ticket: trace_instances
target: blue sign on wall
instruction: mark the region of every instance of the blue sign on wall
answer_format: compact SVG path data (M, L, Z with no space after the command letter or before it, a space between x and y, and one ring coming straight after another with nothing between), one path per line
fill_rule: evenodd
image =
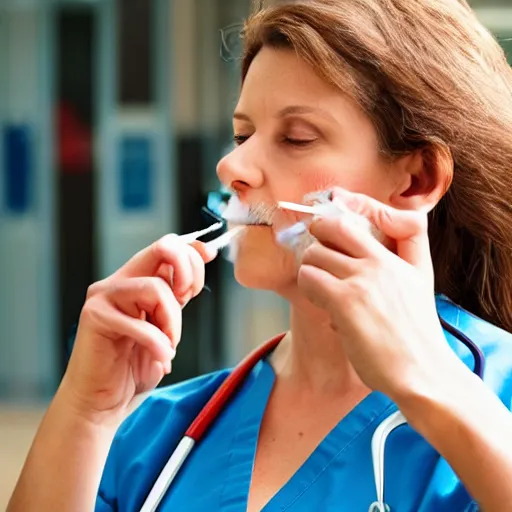
M24 125L8 125L3 129L4 147L4 188L4 198L3 203L7 211L14 214L23 214L30 208L31 198L31 189L32 157L31 153L29 128Z
M154 171L152 163L152 142L150 136L138 135L124 135L120 142L120 155L119 176L121 208L124 210L134 210L138 211L148 209L152 203L152 193L153 173Z

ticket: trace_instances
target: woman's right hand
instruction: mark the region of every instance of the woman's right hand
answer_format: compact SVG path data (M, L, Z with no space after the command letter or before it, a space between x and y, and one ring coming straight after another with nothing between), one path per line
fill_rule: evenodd
M168 235L137 254L114 274L90 287L82 311L72 354L59 391L64 398L78 413L94 420L119 421L123 418L133 398L139 393L153 389L170 370L181 335L182 309L190 300L201 292L204 286L205 264L215 258L216 253L209 250L200 241L190 245L183 242L176 235Z

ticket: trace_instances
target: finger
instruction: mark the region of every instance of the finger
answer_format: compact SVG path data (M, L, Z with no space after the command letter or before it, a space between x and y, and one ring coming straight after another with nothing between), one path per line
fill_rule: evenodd
M361 264L360 260L355 259L330 248L326 247L319 243L313 243L305 252L302 260L302 264L312 266L323 270L340 279L345 279L359 272Z
M165 374L169 374L171 367L169 362L169 370L163 368L160 362L153 360L151 360L143 378L142 382L142 386L141 393L152 391L151 390L155 389L162 379Z
M172 365L170 360L168 361L166 366L154 358L152 353L140 345L135 345L132 351L133 360L132 361L132 370L134 374L135 381L138 382L137 394L145 392L154 389L166 374L170 374Z
M156 275L169 282L172 289L177 300L180 304L182 308L193 298L197 296L204 288L205 276L205 264L200 254L193 247L189 246L184 249L188 258L188 265L185 273L178 271L174 268L166 264L160 267Z
M165 280L169 282L176 297L180 297L184 296L192 285L193 281L193 272L191 267L189 253L195 250L188 245L178 242L169 250L164 239L161 243L154 246L153 251L162 253L160 260L168 262L169 274ZM163 255L168 255L167 260Z
M204 261L201 256L196 250L192 249L189 254L190 261L193 275L192 287L190 288L191 298L195 297L200 294L204 287L205 281L205 266Z
M111 307L111 311L103 312L106 316L104 320L108 322L109 330L122 337L126 337L133 340L139 345L143 347L149 351L155 360L160 362L164 368L168 367L169 363L175 356L175 351L171 345L169 338L157 327L148 322L127 315Z
M400 257L412 265L418 267L431 267L430 246L428 236L428 224L427 215L423 212L395 209L363 194L357 194L341 189L335 189L333 193L335 200L339 200L353 211L366 217L379 230L397 242L397 252Z
M124 313L134 318L140 319L141 312L145 312L151 320L169 339L174 350L180 341L182 325L182 315L181 308L170 287L163 279L145 277L128 279L115 283L107 295L114 306Z
M167 264L174 269L175 283L178 288L178 293L182 293L190 287L192 278L192 273L190 267L190 262L187 251L194 250L209 262L212 255L210 250L209 252L198 242L192 246L181 241L177 235L167 235L135 255L122 267L113 275L120 277L131 277L154 276L159 268L163 264Z
M150 352L143 348L140 355L141 361L141 368L142 368L139 381L142 387L141 392L146 392L155 388L162 379L165 374L169 374L171 369L171 361L168 362L168 366L164 368L161 363L153 358Z
M364 258L383 255L384 248L370 233L361 229L348 217L344 216L338 217L320 217L314 220L310 227L310 232L319 242L328 247L353 258Z
M305 295L311 303L320 308L329 311L329 307L336 302L336 296L340 281L330 273L320 268L309 265L302 265L299 270L297 283L299 288Z
M206 244L200 241L195 241L190 244L191 248L192 247L198 252L204 263L208 263L214 260L218 254L217 250L210 247Z

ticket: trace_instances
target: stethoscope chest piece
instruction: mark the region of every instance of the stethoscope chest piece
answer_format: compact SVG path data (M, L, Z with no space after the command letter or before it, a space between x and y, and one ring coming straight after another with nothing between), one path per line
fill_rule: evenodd
M369 510L368 512L391 512L391 510L389 506L388 505L384 503L375 502L370 505Z

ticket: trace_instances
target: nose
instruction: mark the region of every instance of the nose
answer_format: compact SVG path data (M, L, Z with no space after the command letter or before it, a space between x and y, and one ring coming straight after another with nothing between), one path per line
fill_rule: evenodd
M220 160L217 166L217 174L221 182L235 191L240 194L251 189L257 189L263 186L265 180L263 171L260 165L258 165L258 159L254 150L256 148L250 146L250 140L249 140L234 149Z

